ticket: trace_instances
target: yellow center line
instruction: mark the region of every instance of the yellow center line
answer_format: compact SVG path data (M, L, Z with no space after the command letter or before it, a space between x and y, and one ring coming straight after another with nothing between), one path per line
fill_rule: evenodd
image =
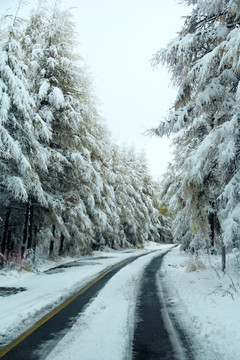
M119 267L131 259L132 259L139 256L135 256L128 258L113 266L109 269L105 271L92 281L76 293L71 296L58 306L39 320L30 328L14 340L8 345L3 348L0 352L0 358L2 357L22 341L36 330L59 312L70 303L77 297L82 294L98 281L104 277L106 275L118 267Z

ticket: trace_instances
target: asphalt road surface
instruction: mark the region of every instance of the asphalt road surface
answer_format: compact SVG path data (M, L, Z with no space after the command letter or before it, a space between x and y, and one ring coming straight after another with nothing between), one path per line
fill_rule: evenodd
M164 294L161 285L161 279L158 271L161 266L163 258L166 254L165 253L154 258L145 269L142 278L140 292L137 305L137 322L135 330L133 345L132 354L134 360L193 360L191 345L186 333L181 328L174 317L171 313L171 304L168 304L166 300L166 294Z

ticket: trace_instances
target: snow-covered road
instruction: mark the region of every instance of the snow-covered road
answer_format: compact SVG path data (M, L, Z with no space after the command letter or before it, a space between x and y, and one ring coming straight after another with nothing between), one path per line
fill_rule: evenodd
M62 337L58 343L43 345L40 352L40 360L101 360L116 359L127 360L132 359L132 345L136 316L136 307L139 302L137 297L140 287L142 275L154 259L172 247L168 245L148 244L146 249L96 253L91 256L78 259L74 266L43 272L57 265L56 263L46 263L40 267L41 271L37 274L25 272L10 271L6 272L0 271L0 327L1 347L8 343L61 303L70 296L96 277L106 269L123 260L136 255L145 254L116 273L85 308L83 312L79 315L71 329ZM239 338L240 328L240 285L237 277L232 274L221 274L218 270L218 259L213 257L209 260L204 257L201 261L179 251L179 248L174 248L164 257L163 264L157 274L160 295L162 292L166 301L162 313L167 309L166 316L175 317L177 323L187 330L191 341L190 345L194 360L236 360L240 352ZM2 287L15 288L21 288L26 290L5 297ZM158 250L153 253L147 253L153 249ZM229 257L228 262L235 260ZM65 259L66 263L71 260Z
M165 251L170 246L154 245L154 249L159 251L149 254L138 259L115 275L82 314L69 332L59 343L49 355L49 359L59 358L82 359L123 359L130 350L130 344L133 332L137 289L141 274L145 266L157 253ZM1 286L26 288L28 290L6 297L0 297L0 304L2 311L0 317L2 345L4 345L24 331L65 299L85 285L105 269L133 255L147 254L150 249L141 250L104 253L100 256L85 258L79 261L81 266L63 268L39 274L20 273L12 272L5 276L1 275Z
M70 330L51 352L46 359L49 360L61 360L65 359L72 360L82 359L87 360L110 360L131 359L131 346L134 332L136 301L141 275L144 268L153 258L159 255L160 251L143 256L122 269L108 281L106 285L87 307Z

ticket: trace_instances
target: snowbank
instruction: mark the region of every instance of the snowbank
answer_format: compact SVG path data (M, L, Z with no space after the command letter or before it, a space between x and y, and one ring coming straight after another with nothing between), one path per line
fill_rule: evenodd
M239 333L240 335L240 286L236 276L234 278L234 273L224 274L220 271L220 259L213 256L207 257L200 257L197 261L193 256L180 252L179 248L175 248L165 256L161 271L161 275L165 275L164 287L168 292L173 309L179 318L180 323L185 327L191 336L196 355L195 360L235 360L239 358L240 350ZM229 262L231 262L231 256L229 256Z

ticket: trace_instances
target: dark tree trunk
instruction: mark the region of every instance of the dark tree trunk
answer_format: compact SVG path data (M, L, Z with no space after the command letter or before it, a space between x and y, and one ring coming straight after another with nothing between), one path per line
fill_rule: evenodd
M8 230L7 235L6 251L6 257L8 261L9 259L13 260L12 258L12 254L13 255L11 250L13 250L13 245L11 241L11 230Z
M11 235L11 230L9 230L7 236L7 252L11 251L12 250Z
M36 243L37 230L37 226L35 224L34 229L34 233L33 248L33 261L35 261L36 247L37 244Z
M55 237L55 230L56 228L54 224L53 223L52 230L53 237Z
M50 240L49 254L49 256L51 256L54 248L54 241L52 240Z
M224 272L226 268L226 248L222 240L222 271Z
M29 215L30 207L29 200L26 205L25 220L24 226L23 239L22 243L24 247L27 242L28 237L29 223Z
M25 247L23 246L21 246L21 252L20 256L21 254L21 259L23 259L25 254Z
M32 246L33 230L32 232L33 226L33 205L30 205L29 208L29 217L28 230L28 234L27 249L30 249Z
M215 254L216 252L215 247L217 242L218 236L220 233L220 224L218 219L217 214L214 207L214 204L210 204L212 205L213 212L209 215L208 219L210 227L210 242L211 254Z
M63 251L64 237L64 236L61 232L60 243L59 252L59 256L61 256Z
M10 208L7 208L5 219L4 227L3 232L2 242L1 247L1 253L4 255L6 248L8 235L8 231L10 215Z
M209 216L210 232L210 239L211 241L210 246L213 248L215 244L215 217L214 213L211 213Z

